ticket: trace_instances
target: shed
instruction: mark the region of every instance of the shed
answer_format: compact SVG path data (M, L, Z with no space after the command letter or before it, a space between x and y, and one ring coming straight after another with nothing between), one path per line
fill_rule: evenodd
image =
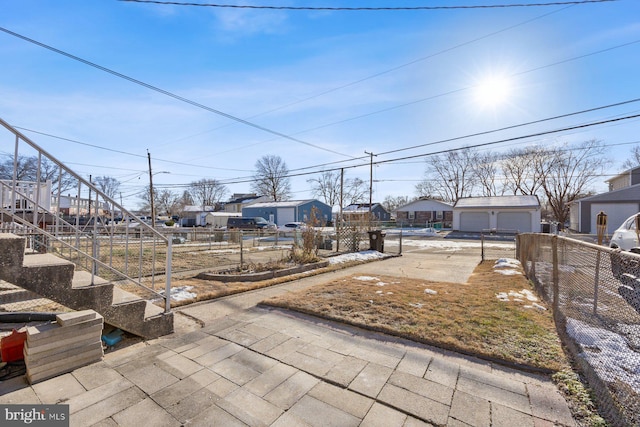
M317 209L318 217L321 221L323 227L331 218L332 211L330 206L313 198L312 200L300 200L273 202L258 202L242 208L242 217L262 217L272 223L279 225L283 225L290 222L308 222L311 218L311 212L314 207Z
M453 219L453 208L451 204L436 200L427 198L423 198L409 203L401 207L396 210L396 222L400 224L417 225L425 225L436 222L441 222L444 228L451 228Z
M453 229L458 231L475 232L491 229L520 232L540 232L541 211L538 197L534 195L514 195L511 196L471 197L459 199L453 206Z
M584 233L596 234L596 215L601 211L607 214L607 227L606 234L611 234L630 216L640 212L640 183L600 194L580 199L573 202L570 207L570 229Z

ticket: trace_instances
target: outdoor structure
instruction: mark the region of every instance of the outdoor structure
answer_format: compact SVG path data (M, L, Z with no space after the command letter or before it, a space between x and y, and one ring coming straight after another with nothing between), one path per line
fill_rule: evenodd
M205 214L205 225L210 226L216 228L226 227L228 218L233 217L241 217L242 215L241 213L227 212L210 212Z
M259 196L254 193L245 194L235 193L231 196L229 201L224 204L224 212L242 213L243 208L255 203L260 202L266 202L270 199L266 196Z
M76 196L66 195L55 196L57 195L51 195L51 202L52 206L51 208L52 212L57 212L67 216L76 215L86 215L90 213L94 216L96 213L95 200L90 200L87 198L79 198ZM102 216L110 214L107 203L98 203L98 215Z
M0 180L0 203L2 208L10 209L15 202L15 209L33 211L36 203L42 208L38 210L50 210L52 203L51 189L52 185L51 181L41 182L41 183L26 181L16 181L15 186L15 194L12 180Z
M272 223L279 225L283 225L290 222L308 222L311 218L311 210L315 207L317 210L318 219L322 222L322 227L331 219L332 211L330 206L317 200L298 200L274 202L258 202L242 209L242 217L261 217Z
M396 221L398 225L407 225L411 226L416 225L425 226L428 224L441 223L443 228L451 228L453 219L453 208L451 204L436 200L427 198L423 198L409 203L401 207L396 210Z
M541 210L539 199L534 195L515 195L511 196L473 197L459 199L453 206L453 230L469 232L479 232L493 229L498 230L518 232L540 232Z
M180 226L186 227L203 226L207 226L207 215L215 210L215 206L188 205L183 208L180 220Z
M605 181L608 185L609 191L613 191L632 186L640 183L640 167L637 167L627 170L616 176Z
M345 221L367 221L369 218L369 214L371 211L371 216L374 221L390 221L391 217L390 213L379 203L373 203L370 210L370 203L362 203L360 204L353 204L343 208L342 214Z
M605 233L610 235L630 216L640 212L640 182L635 184L620 188L604 193L576 200L570 207L570 229L579 232L596 234L596 215L601 211L607 214L607 225ZM635 169L640 172L640 168Z

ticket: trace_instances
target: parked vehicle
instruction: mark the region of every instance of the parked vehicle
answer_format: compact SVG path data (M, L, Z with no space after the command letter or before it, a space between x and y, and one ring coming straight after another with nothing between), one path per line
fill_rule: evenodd
M300 230L300 231L304 230L308 227L305 223L301 222L290 222L278 227L278 231L285 232L291 232L296 230Z
M618 229L614 232L610 242L610 248L618 248L624 250L630 250L639 247L640 245L636 231L640 225L640 212L626 219Z
M249 218L237 217L230 217L227 221L227 230L237 229L260 230L265 230L271 228L271 224L265 219L261 217L253 217Z

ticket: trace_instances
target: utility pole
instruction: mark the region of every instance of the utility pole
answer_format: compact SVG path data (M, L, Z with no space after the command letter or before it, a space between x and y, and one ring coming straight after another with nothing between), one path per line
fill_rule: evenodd
M154 195L152 177L151 159L149 150L147 148L148 160L149 171L150 191L150 203L151 215L152 227L155 228L155 216L154 199Z
M373 158L374 154L371 152L367 152L365 149L364 153L370 155L370 176L369 197L369 221L371 221L372 211L372 185L373 179L372 181L373 162Z

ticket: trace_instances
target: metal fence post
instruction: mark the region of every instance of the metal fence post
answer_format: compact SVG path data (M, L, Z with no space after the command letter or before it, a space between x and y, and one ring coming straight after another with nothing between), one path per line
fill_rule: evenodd
M242 272L243 268L243 234L242 230L240 230L238 231L240 250L240 269Z
M165 314L171 311L170 301L171 295L170 296L171 282L171 274L172 252L172 247L173 235L169 233L168 237L166 257L165 287Z
M594 280L594 302L593 313L595 317L597 314L598 297L599 285L599 275L601 256L601 252L599 249L597 252L596 258Z
M559 297L559 276L558 253L558 236L553 234L551 244L552 242L552 270L553 292L553 306L554 314L558 313Z

